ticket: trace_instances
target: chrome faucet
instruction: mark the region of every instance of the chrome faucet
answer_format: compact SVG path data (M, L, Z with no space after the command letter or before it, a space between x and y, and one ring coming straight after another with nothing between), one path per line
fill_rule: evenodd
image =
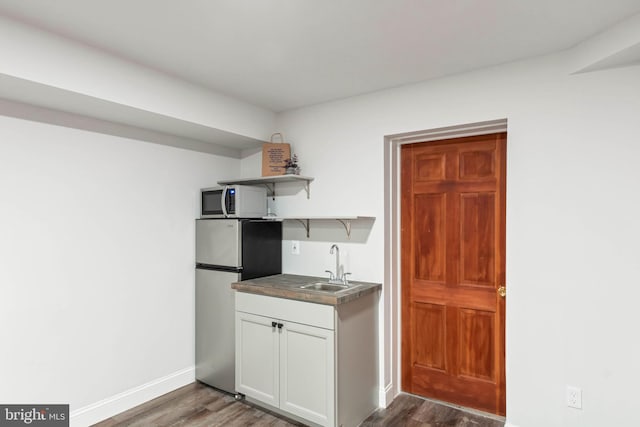
M330 249L330 254L334 254L334 250L335 250L336 260L335 278L337 281L340 276L339 270L340 266L340 264L339 247L335 244L333 244Z
M348 275L352 273L346 273L340 274L340 266L339 251L339 247L335 244L333 244L330 249L330 254L334 254L335 250L336 260L336 265L335 274L329 270L325 270L330 274L329 283L336 284L340 284L348 286L347 274Z

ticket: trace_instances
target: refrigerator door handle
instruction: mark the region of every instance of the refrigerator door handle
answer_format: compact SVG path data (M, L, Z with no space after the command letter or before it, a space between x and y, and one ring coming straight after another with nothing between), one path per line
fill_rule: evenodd
M228 214L226 207L226 203L228 188L230 187L226 186L225 186L222 192L221 198L221 202L222 212L225 218L226 216L227 218Z
M235 273L242 273L243 271L243 267L224 266L220 265L215 265L199 263L196 263L196 269L206 270L219 271Z

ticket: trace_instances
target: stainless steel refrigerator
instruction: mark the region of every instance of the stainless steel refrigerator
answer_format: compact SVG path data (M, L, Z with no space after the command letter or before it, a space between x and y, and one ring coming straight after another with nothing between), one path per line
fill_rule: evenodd
M235 328L234 301L235 292L229 285L234 282L281 273L282 255L282 223L274 221L245 219L197 219L196 224L196 285L195 294L196 302L195 345L196 379L211 386L231 393L235 393Z

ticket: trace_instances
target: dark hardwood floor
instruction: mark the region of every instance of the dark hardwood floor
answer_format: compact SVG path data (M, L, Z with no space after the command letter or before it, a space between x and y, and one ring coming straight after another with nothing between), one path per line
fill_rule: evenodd
M433 427L503 427L505 423L504 418L476 411L469 410L407 394L401 394L385 409L379 409L362 423L362 427L414 426Z
M238 426L271 426L278 427L301 426L303 425L243 402L235 401L233 396L198 383L194 383L159 397L94 425L94 427L132 426L158 427L181 426L189 427ZM505 421L498 417L486 417L479 413L471 412L403 393L395 399L388 408L378 410L362 423L362 426L414 426L437 427L502 427Z

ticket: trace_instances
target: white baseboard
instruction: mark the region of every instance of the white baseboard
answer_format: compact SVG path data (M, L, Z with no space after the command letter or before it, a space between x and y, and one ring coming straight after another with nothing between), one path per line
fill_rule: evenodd
M504 426L505 427L517 427L517 426L508 422L506 422Z
M157 379L82 408L75 410L70 413L70 427L84 427L89 426L139 405L155 398L189 384L195 381L195 367L190 367Z
M398 393L396 389L394 388L392 383L391 383L382 388L379 389L379 408L385 408L391 403Z

